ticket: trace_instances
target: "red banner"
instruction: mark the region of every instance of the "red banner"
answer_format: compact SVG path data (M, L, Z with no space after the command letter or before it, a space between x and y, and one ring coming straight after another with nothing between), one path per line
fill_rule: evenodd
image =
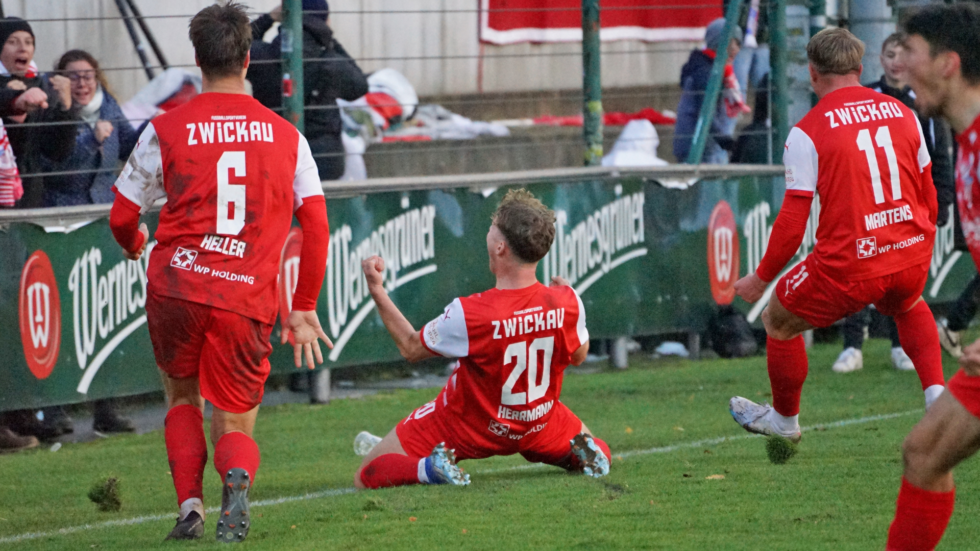
M705 28L710 21L722 16L721 2L717 0L601 0L601 41L633 40L650 41L703 40ZM493 44L508 44L524 42L576 42L582 40L582 0L481 0L480 41Z

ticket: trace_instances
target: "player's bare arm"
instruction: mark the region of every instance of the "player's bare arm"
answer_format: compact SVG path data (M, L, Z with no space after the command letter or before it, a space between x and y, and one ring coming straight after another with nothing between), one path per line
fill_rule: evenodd
M374 300L383 322L396 344L402 356L410 362L416 362L433 356L434 355L423 346L420 334L404 316L389 297L385 289L382 275L385 268L384 260L378 256L373 256L361 262L366 277L368 289Z

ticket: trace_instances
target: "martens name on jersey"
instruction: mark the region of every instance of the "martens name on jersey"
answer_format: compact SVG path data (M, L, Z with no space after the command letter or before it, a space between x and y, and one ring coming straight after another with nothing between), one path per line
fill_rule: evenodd
M843 108L838 108L825 112L825 116L829 119L831 129L852 124L877 120L881 119L900 118L904 116L898 104L890 101L883 101L875 105L874 100L866 100L859 102L846 103Z
M527 334L535 332L562 328L565 316L565 308L552 309L544 313L542 306L516 312L518 316L504 320L491 320L494 327L493 339L509 338L514 336ZM504 330L504 335L501 334L501 326Z
M206 235L200 244L200 248L208 251L217 252L230 256L234 256L239 258L243 258L246 247L246 243L229 237L224 237L216 235Z
M272 124L258 121L248 121L244 115L234 116L211 116L212 122L187 123L186 127L189 131L187 145L223 143L274 142Z
M876 229L893 224L911 220L913 219L913 214L909 204L899 207L865 215L865 220L866 230L870 231Z
M553 408L553 400L552 400L528 410L515 410L501 405L498 408L498 418L502 420L513 420L525 422L533 422L545 416Z

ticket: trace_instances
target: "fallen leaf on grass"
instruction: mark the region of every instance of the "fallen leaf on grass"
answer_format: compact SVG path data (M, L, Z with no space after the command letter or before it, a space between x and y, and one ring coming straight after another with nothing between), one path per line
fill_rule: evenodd
M466 529L462 529L462 534L467 534L467 530Z
M685 429L684 428L679 426L675 426L674 429L674 430L682 432L684 432Z
M689 473L684 473L681 475L685 478L689 478L693 476Z
M413 517L409 517L409 521L411 522L415 522L417 519L417 517L411 516Z
M625 429L625 433L627 434L631 434L633 433L633 429L630 427L626 427Z
M292 525L291 528L292 529L296 529L296 525Z
M725 479L725 476L721 474L715 474L706 477L706 480L720 480Z

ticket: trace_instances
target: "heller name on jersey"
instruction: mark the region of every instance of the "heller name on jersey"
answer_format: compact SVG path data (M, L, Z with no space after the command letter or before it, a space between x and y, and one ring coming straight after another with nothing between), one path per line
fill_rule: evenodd
M836 128L840 126L855 123L894 118L900 118L904 116L896 102L884 101L875 106L874 100L864 100L864 101L845 103L843 108L838 108L825 112L824 116L828 118L830 123L830 128Z
M189 132L187 145L222 143L244 143L261 141L274 143L273 129L272 124L258 121L248 121L245 115L232 115L228 116L212 115L211 120L216 122L207 122L189 123L185 125Z

